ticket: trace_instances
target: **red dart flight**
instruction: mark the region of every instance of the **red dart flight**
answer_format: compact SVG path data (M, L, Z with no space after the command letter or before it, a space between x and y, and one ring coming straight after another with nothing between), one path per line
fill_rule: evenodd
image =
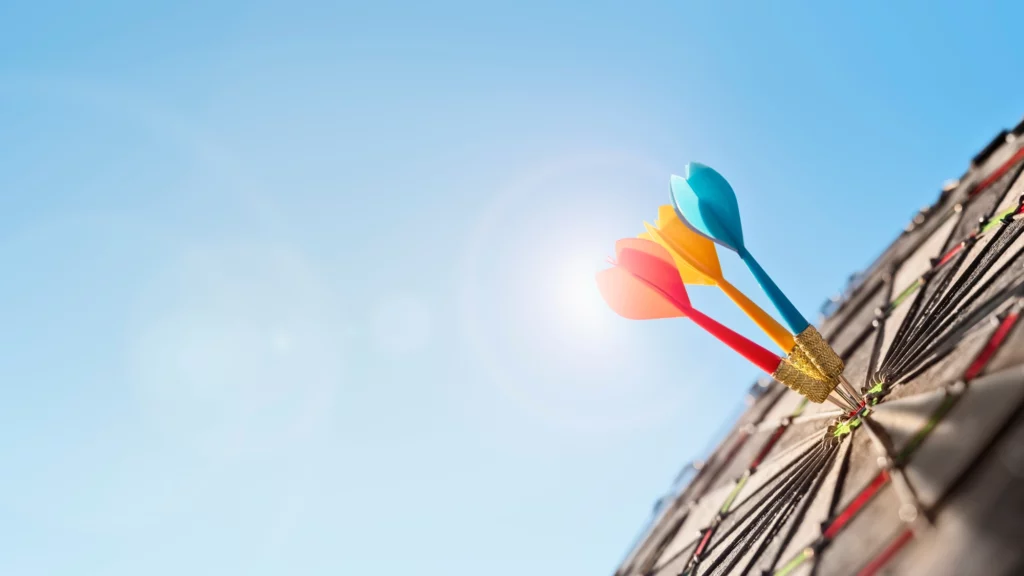
M614 267L597 273L598 288L608 305L618 314L629 319L651 319L689 317L698 325L769 374L775 373L783 359L693 308L684 285L671 255L661 246L655 242L637 238L627 238L616 242L617 261Z

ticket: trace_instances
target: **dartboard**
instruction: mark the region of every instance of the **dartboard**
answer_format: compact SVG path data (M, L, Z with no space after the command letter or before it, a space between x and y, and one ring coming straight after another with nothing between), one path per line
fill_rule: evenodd
M832 303L819 330L846 363L846 375L866 397L870 406L859 414L847 414L828 403L814 404L771 379L754 386L748 398L749 408L715 450L702 461L688 466L685 480L656 508L652 521L616 572L616 576L868 574L991 575L1024 573L1024 322L1018 322L1024 293L1024 137L1024 121L1012 131L1004 131L973 159L966 175L944 187L936 203L918 214L869 269L855 276L842 298Z

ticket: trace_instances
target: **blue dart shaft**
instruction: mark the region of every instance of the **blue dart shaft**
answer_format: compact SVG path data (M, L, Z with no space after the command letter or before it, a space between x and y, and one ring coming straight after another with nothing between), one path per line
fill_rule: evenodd
M794 334L801 334L810 324L795 307L753 257L746 249L740 249L738 253L784 320Z

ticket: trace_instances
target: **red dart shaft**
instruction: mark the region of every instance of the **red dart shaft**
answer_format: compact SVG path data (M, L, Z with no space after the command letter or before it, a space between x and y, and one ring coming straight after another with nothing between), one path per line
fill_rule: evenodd
M770 375L774 373L783 359L765 348L698 311L690 306L686 306L657 286L641 278L642 281L661 294L686 316L691 319L699 326Z
M779 356L716 321L693 308L684 310L685 314L701 327L713 335L718 339L770 375L775 372L782 360Z
M774 374L782 361L782 358L693 308L690 304L677 270L670 262L647 253L626 248L619 255L619 261L632 275L670 303L684 315L689 317L698 325L769 374ZM667 251L664 256L668 258Z

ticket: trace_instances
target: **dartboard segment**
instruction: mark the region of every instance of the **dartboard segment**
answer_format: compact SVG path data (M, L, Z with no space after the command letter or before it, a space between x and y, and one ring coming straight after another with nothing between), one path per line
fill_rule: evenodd
M971 464L972 471L944 502L932 528L920 531L890 563L893 574L923 574L949 576L968 574L1020 574L1024 566L1020 535L1024 532L1024 415L1018 411L1010 426L1001 431L997 441L980 454L978 460Z

